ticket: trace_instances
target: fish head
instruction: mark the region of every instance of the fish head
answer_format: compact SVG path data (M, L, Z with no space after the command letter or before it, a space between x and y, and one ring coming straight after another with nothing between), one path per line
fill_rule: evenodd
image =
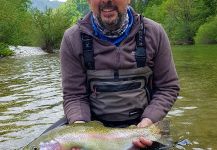
M33 143L29 150L62 150L61 146L59 142L54 140L52 140L48 142L42 142L38 145L34 144Z

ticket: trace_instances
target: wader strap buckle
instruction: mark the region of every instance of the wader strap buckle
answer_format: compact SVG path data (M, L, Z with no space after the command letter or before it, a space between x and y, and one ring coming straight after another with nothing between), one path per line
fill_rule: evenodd
M143 20L143 18L140 14L140 19L141 23L140 24L140 28L137 34L136 35L136 44L135 57L137 64L138 69L140 67L144 67L146 63L146 52L145 37L145 33L146 31L144 27Z
M94 52L93 47L93 42L92 37L84 33L81 33L81 37L83 50L84 60L85 68L86 66L87 70L95 70Z

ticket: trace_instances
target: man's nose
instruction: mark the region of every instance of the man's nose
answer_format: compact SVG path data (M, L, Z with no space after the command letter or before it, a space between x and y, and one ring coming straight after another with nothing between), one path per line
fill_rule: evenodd
M106 5L110 4L111 5L113 1L114 0L101 0L102 5L103 4L108 4Z

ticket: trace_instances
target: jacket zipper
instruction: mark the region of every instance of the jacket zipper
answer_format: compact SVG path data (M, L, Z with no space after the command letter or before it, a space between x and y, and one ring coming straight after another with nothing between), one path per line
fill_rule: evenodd
M120 48L118 46L116 52L117 50L117 69L116 67L117 71L120 67Z

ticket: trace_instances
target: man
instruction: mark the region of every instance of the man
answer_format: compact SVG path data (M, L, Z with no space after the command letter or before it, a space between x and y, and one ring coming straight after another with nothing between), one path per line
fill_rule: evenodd
M138 127L146 127L164 118L173 105L178 94L179 88L177 75L172 58L170 45L166 34L161 25L149 19L142 17L138 14L129 6L131 0L87 0L91 10L92 11L75 25L66 31L63 38L61 46L61 64L64 105L64 111L69 123L83 123L92 120L98 120L102 122L107 126L116 127L125 127L135 123ZM147 140L143 138L132 141L135 146L140 148L144 148L152 145L152 141Z

